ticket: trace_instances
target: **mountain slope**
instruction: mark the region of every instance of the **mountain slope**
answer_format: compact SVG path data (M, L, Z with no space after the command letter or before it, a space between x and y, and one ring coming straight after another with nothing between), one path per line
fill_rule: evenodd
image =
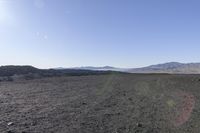
M93 75L97 75L114 74L118 74L122 72L114 71L101 71L89 70L71 69L40 69L30 66L17 66L11 65L9 66L0 66L0 82L3 81L10 81L24 79L34 79L46 77L64 76L80 76Z
M128 72L135 73L169 73L186 74L200 74L200 63L184 63L186 64L182 63L174 62L170 62L168 63L160 64L156 65L152 65L147 67L131 69L128 70Z
M84 70L101 71L116 71L120 72L137 73L163 73L186 74L200 74L200 63L185 63L173 62L169 62L167 63L159 64L155 65L151 65L146 67L138 68L120 68L108 66L100 67L96 67L90 66L82 67L64 68L54 68L54 70L66 70L71 69L80 70Z

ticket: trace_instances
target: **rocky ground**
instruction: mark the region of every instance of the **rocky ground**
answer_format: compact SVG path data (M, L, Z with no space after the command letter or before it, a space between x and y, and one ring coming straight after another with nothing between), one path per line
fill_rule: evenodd
M192 75L138 74L111 74L109 75L83 76L61 77L26 80L7 82L0 82L0 133L198 133L200 130L200 75Z

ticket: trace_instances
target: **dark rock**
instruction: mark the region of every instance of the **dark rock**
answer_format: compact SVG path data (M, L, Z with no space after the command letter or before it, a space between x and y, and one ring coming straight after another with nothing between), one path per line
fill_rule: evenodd
M140 123L135 124L138 126L136 127L140 127L144 126Z
M9 131L6 132L8 133L14 133L14 132L9 130Z
M133 99L132 98L128 98L129 101L133 101Z
M87 103L86 102L82 102L82 105L87 105Z

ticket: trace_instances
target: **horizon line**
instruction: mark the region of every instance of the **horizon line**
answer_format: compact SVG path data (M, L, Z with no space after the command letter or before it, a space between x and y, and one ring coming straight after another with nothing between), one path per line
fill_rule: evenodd
M170 61L172 62L157 63L147 65L135 67L119 67L111 65L104 65L98 66L88 65L74 66L70 66L66 67L68 66L65 67L61 66L57 67L59 66L51 67L41 67L37 65L25 64L8 64L0 65L0 67L7 66L29 66L41 69L60 69L58 68L63 69L73 69L77 68L92 67L97 67L101 68L106 67L111 67L121 69L126 69L139 68L146 67L154 65L157 65L170 63L174 63L187 64L200 63L200 62L184 62Z

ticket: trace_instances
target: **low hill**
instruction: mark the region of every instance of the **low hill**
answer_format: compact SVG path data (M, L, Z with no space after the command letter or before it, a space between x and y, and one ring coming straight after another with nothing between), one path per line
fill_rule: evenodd
M41 72L41 70L31 66L1 66L0 69L0 74L1 78L3 76L7 76L20 75L24 74L37 73Z
M1 66L0 69L0 81L11 81L14 79L32 79L46 77L63 76L76 76L93 75L111 74L114 73L119 73L121 72L107 71L101 71L89 70L71 69L56 69L58 70L52 69L39 69L32 66L17 66L11 65L9 66Z

